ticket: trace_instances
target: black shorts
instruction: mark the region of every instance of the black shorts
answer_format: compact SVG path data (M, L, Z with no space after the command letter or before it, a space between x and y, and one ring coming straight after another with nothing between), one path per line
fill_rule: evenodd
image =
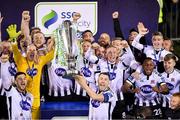
M116 105L113 111L112 115L112 119L125 119L126 117L126 109L125 102L124 101L120 101L120 100L116 102Z
M8 119L8 113L6 101L6 96L1 96L0 94L0 104L1 108L0 113L0 119Z
M166 107L164 107L160 108L162 109L162 114L164 119L168 119L169 117L173 117L171 116L172 114L172 110L170 108Z

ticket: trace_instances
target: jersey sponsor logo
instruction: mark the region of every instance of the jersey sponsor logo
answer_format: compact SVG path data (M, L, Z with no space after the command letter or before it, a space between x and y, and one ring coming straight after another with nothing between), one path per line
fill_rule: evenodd
M94 100L91 101L92 106L96 108L100 106L100 101Z
M36 75L37 75L38 70L36 69L38 68L31 68L33 69L28 68L26 72L29 76L34 77Z
M62 76L66 74L66 70L63 68L57 68L56 67L55 72L57 76Z
M169 90L172 90L174 87L174 85L170 83L166 83Z
M140 89L143 93L148 94L152 92L152 87L149 85L142 85L144 86L140 87Z
M82 72L85 77L89 77L93 74L92 73L89 69L90 68L84 67L81 68L81 74Z
M165 82L165 77L161 76L163 77L159 76L161 77L161 81L164 82Z
M21 100L20 102L20 106L22 109L23 110L27 111L31 109L31 107L30 103L29 103L26 101Z

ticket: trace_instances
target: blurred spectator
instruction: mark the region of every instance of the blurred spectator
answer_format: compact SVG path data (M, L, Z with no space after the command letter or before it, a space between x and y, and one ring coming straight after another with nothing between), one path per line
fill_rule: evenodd
M170 106L171 110L170 114L167 115L169 120L172 119L180 119L180 93L178 92L179 93L174 93L171 98L170 101Z
M175 38L180 37L179 34L180 36L180 24L177 22L180 20L179 16L180 8L179 10L180 6L179 8L180 3L179 5L179 0L157 0L159 4L160 9L159 13L158 26L158 31L162 32L164 36L171 38Z

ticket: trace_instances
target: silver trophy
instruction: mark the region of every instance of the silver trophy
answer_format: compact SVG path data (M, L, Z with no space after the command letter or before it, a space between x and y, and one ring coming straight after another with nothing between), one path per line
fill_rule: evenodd
M65 51L66 55L67 65L68 68L63 76L65 78L71 78L75 75L79 73L79 72L76 68L76 50L78 49L76 43L76 33L72 26L72 25L71 21L67 20L65 21L64 21L62 25L63 25L61 33L63 42L64 44Z

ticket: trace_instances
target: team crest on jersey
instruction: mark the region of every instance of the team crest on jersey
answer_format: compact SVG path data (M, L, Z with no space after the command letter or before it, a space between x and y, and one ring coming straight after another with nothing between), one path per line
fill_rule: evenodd
M151 80L151 84L155 84L155 80Z
M152 86L148 85L144 85L140 87L140 89L143 93L148 94L152 92Z
M55 72L57 76L62 76L66 74L66 70L63 68L57 68L56 67Z
M90 77L92 73L89 69L90 68L84 67L81 68L81 74L82 72L85 77Z
M171 82L175 82L175 78L171 78Z
M96 108L100 106L100 101L94 100L91 101L92 106Z
M166 83L169 90L172 90L174 87L174 85L170 83Z

